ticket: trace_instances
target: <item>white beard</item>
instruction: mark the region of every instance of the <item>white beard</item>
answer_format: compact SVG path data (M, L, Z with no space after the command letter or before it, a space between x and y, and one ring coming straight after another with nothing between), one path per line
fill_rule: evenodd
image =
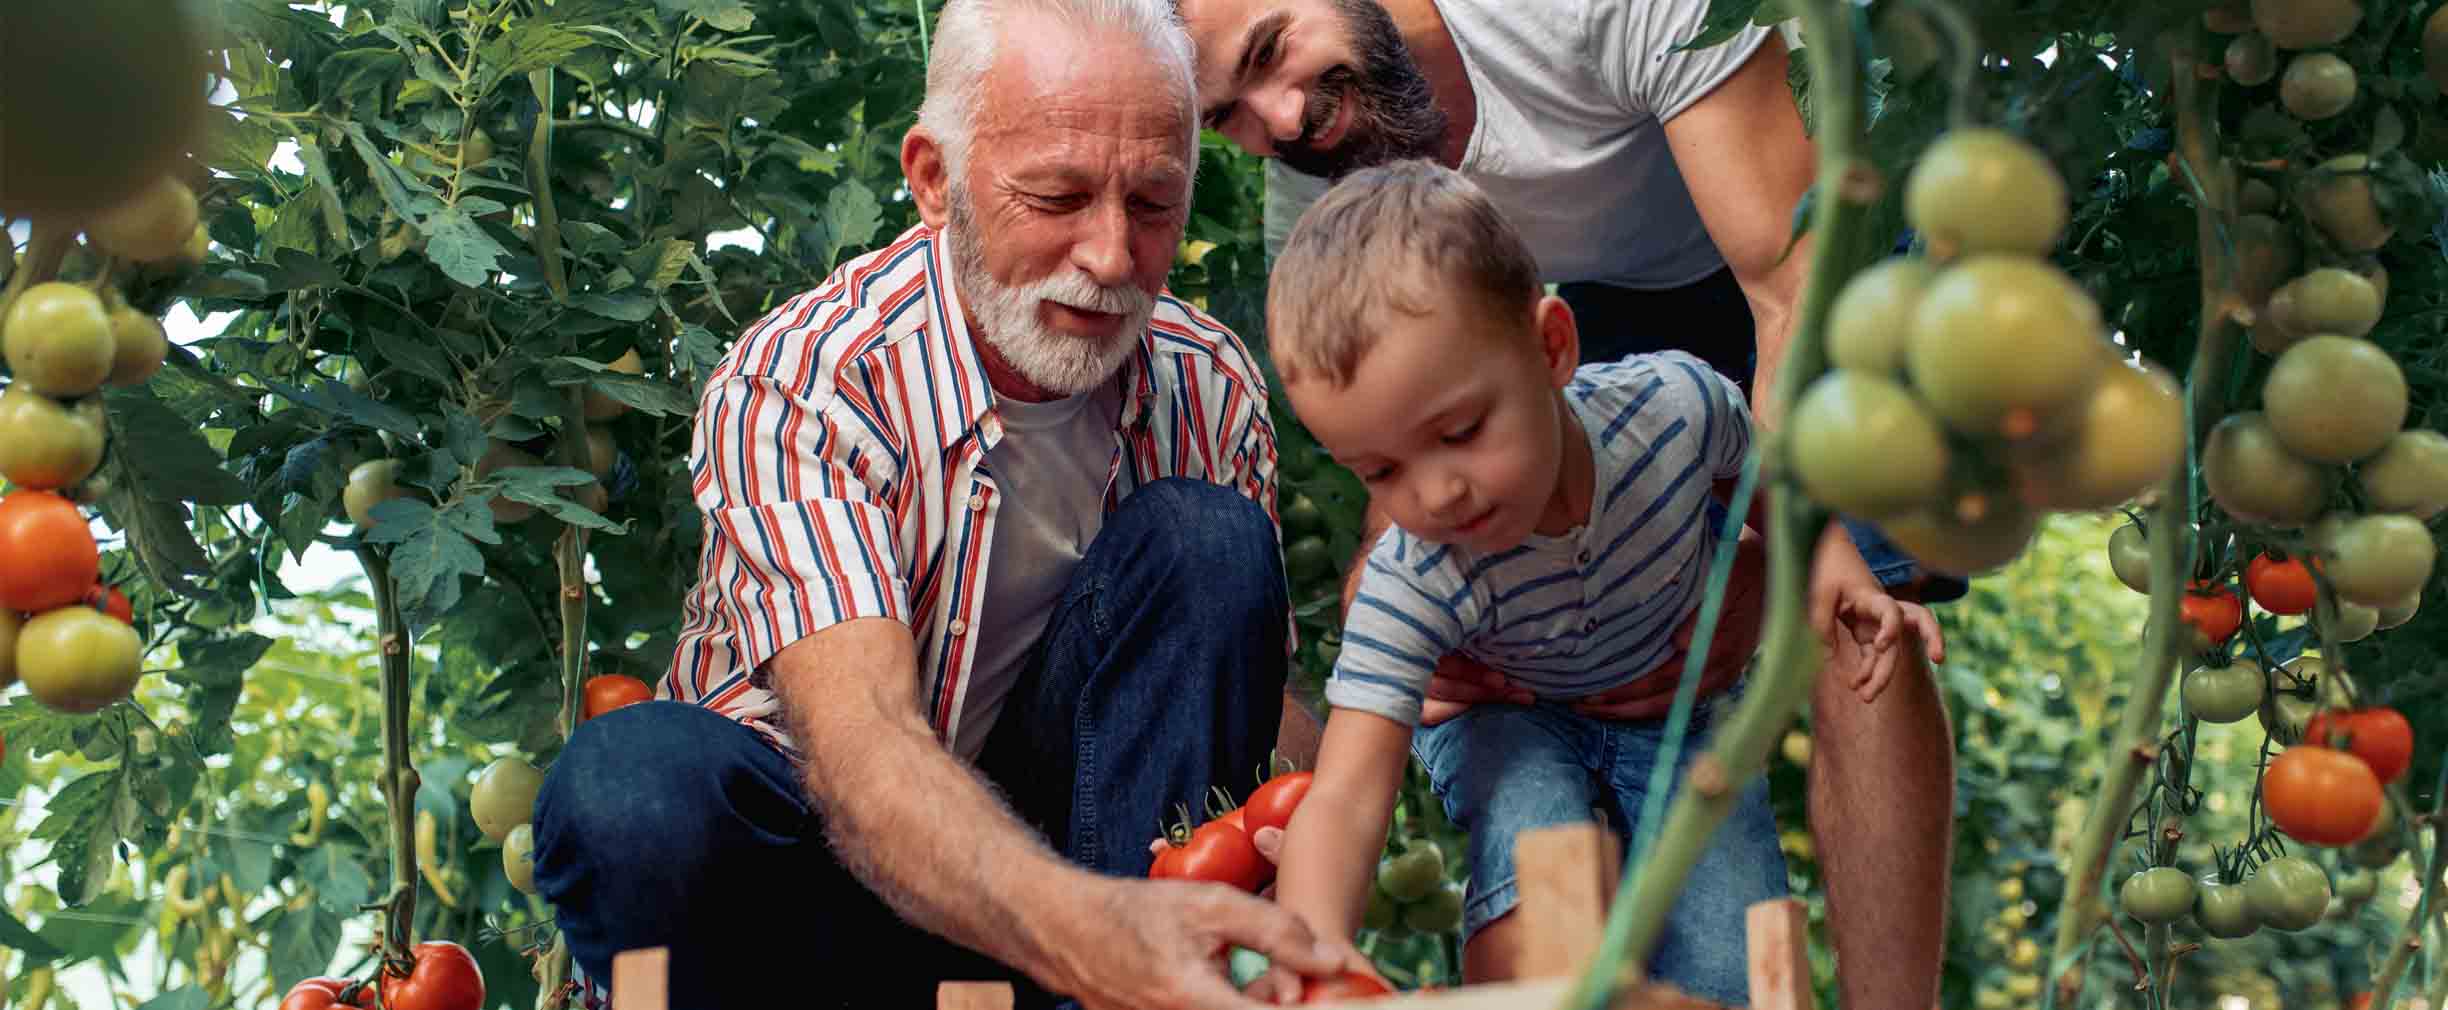
M1155 309L1156 297L1132 285L1105 286L1079 270L1066 268L1047 278L1012 287L999 283L986 270L976 243L973 217L964 194L955 185L951 199L951 226L946 237L951 246L961 302L975 315L980 337L993 347L1011 368L1033 385L1062 397L1091 391L1112 377L1140 342ZM1058 332L1042 323L1037 312L1042 301L1051 301L1084 311L1123 315L1123 323L1107 341Z

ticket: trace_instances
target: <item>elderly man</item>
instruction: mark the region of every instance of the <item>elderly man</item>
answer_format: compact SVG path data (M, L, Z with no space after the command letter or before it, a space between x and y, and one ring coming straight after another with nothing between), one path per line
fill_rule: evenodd
M1429 157L1470 177L1522 233L1578 321L1587 362L1658 348L1689 350L1749 387L1760 423L1776 423L1770 392L1809 264L1808 242L1786 257L1793 207L1811 182L1816 159L1787 86L1787 51L1773 31L1745 26L1722 46L1679 51L1702 32L1708 0L1180 0L1199 51L1202 120L1250 152L1271 158L1267 231L1276 240L1334 176L1399 157ZM1909 1008L1934 1005L1942 943L1952 808L1951 747L1943 708L1926 669L1908 648L1893 687L1872 706L1852 696L1858 671L1832 668L1820 678L1811 709L1820 744L1811 771L1811 816L1823 836L1833 930L1846 1006ZM1925 576L1866 524L1832 525L1817 556L1819 565L1865 565L1901 599L1938 600L1961 594L1961 582ZM1445 695L1456 702L1511 697L1501 679L1481 671L1482 690L1451 690L1475 677L1452 660ZM1627 718L1655 717L1669 699L1656 693L1590 705ZM1934 639L1936 625L1915 605L1916 630ZM1501 927L1483 936L1498 950L1510 934Z
M1234 334L1161 291L1187 218L1197 154L1189 42L1161 0L952 0L936 32L923 110L901 156L923 223L756 322L707 381L691 466L708 536L664 699L590 720L554 764L537 806L537 880L585 971L600 978L620 949L668 946L675 1007L929 1007L938 979L1018 978L1025 1004L1065 993L1091 1008L1256 1007L1229 986L1220 955L1237 943L1309 973L1334 966L1288 912L1219 884L1147 880L1149 835L1178 802L1196 811L1210 785L1242 786L1275 746L1283 705L1289 618L1274 518L1275 446L1263 378Z

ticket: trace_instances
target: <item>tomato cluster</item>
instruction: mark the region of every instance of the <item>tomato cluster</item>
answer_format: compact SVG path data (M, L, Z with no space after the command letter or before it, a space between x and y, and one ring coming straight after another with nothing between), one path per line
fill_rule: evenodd
M297 982L278 1004L278 1010L333 1010L337 1008L374 1008L378 1005L389 1010L482 1010L486 992L481 972L471 953L457 943L439 941L417 943L411 950L412 966L405 974L386 967L375 982L362 982L340 977L311 977Z
M125 593L99 582L99 552L84 512L73 502L50 490L18 489L0 498L0 689L21 679L34 699L57 711L76 714L94 713L131 695L141 673L142 642L132 625L133 612Z
M1221 812L1196 828L1176 824L1152 862L1150 878L1198 880L1222 883L1255 894L1272 882L1274 864L1260 853L1253 838L1264 828L1286 829L1312 783L1312 772L1288 771L1273 776L1253 791L1245 804Z
M2068 190L2056 167L2031 143L1999 129L1965 127L1942 136L1916 164L1905 188L1905 214L1925 241L1925 252L1892 257L1855 275L1829 308L1828 354L1834 367L1804 390L1794 409L1790 463L1809 496L1833 509L1871 521L1929 570L1965 577L1995 570L2021 555L2047 511L2100 509L2124 502L2171 473L2185 450L2183 411L2177 383L2163 368L2120 361L2094 299L2048 259L2068 224Z

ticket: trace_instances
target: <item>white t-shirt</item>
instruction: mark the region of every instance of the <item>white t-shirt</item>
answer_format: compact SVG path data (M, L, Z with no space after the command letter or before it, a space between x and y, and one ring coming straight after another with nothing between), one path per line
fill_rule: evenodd
M1775 29L1749 26L1721 45L1686 53L1673 49L1700 34L1710 3L1700 0L1435 0L1465 66L1476 97L1476 125L1457 170L1481 187L1530 246L1546 282L1597 281L1630 288L1655 289L1686 285L1722 268L1725 262L1703 226L1666 141L1663 125L1731 76ZM1325 191L1326 183L1269 159L1265 235L1271 252L1278 249L1301 212Z
M1116 446L1119 391L1111 381L1090 392L1036 404L1001 396L996 403L1004 434L986 456L985 467L995 481L1000 498L987 564L984 606L967 705L955 749L963 758L976 759L1015 681L1022 674L1073 571L1102 526L1104 495Z

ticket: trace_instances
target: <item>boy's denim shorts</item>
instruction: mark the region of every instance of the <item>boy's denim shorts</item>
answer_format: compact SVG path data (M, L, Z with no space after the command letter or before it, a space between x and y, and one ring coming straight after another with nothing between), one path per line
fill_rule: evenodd
M1467 889L1463 929L1464 942L1519 903L1512 847L1524 830L1604 818L1628 852L1664 740L1665 719L1610 723L1580 715L1560 702L1531 705L1479 705L1440 725L1419 727L1413 745L1452 821L1469 832ZM1787 871L1764 777L1753 778L1691 873L1648 966L1649 976L1729 1007L1747 1004L1747 909L1754 903L1787 895ZM1734 711L1743 683L1696 703L1673 780L1679 791L1690 762L1706 750L1710 725Z

